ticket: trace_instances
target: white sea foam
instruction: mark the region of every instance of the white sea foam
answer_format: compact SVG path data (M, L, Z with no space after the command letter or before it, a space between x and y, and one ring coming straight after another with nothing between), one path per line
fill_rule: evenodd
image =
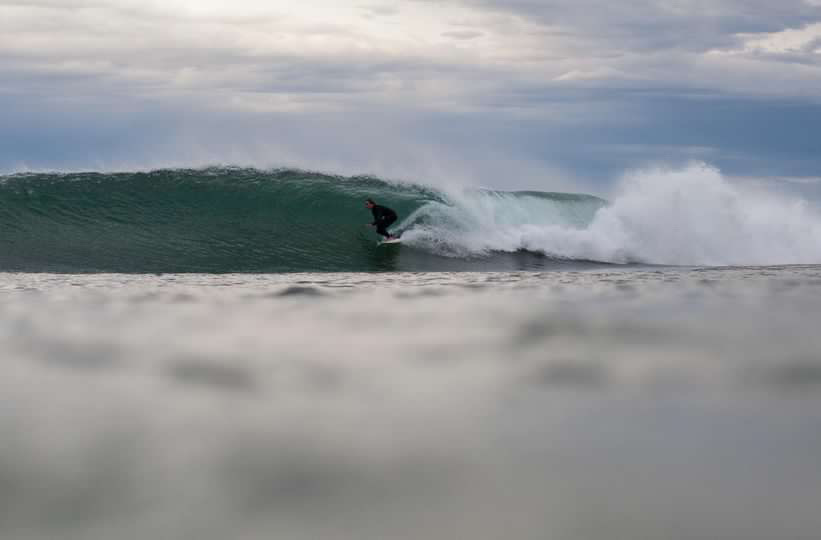
M658 169L631 173L624 178L619 193L608 206L598 208L593 199L568 202L532 197L515 197L509 194L476 193L449 195L450 206L430 203L408 219L409 229L405 235L407 243L458 256L483 254L492 251L514 251L524 249L563 258L621 263L634 262L681 265L752 265L818 263L821 259L821 215L805 201L790 199L780 194L749 191L728 182L717 169L702 164L695 164L680 170Z

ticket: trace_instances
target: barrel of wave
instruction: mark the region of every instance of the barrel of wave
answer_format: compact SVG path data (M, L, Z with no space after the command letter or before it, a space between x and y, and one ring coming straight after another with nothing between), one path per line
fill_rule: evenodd
M552 228L578 230L589 226L598 211L608 203L592 195L527 191L509 192L473 189L448 192L442 200L428 202L415 211L402 223L403 243L427 249L439 254L454 257L478 257L493 252L512 252L528 248L528 237L541 230Z

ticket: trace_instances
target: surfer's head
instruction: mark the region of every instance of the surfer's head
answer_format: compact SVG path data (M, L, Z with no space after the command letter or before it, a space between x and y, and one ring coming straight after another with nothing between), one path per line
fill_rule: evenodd
M372 209L375 205L375 202L371 199L370 198L365 201L365 206L370 209L371 207Z

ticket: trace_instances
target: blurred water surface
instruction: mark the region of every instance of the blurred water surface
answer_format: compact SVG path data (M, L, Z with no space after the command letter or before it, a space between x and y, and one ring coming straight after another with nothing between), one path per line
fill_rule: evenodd
M396 539L617 540L664 539L816 540L821 526L821 331L821 266L706 269L628 269L534 273L318 274L234 275L0 274L0 434L0 537L12 539Z

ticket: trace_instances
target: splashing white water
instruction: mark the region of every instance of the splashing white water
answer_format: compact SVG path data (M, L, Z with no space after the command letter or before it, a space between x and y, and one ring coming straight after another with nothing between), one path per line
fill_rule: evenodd
M788 199L779 195L750 192L728 183L716 169L702 164L695 164L681 170L655 170L633 173L624 179L621 192L609 206L600 208L590 201L567 202L497 194L492 195L451 197L452 206L430 204L420 210L424 223L412 225L405 235L406 243L457 256L480 255L493 251L514 251L524 249L557 257L619 263L635 262L678 265L751 265L821 263L821 215L805 201ZM419 221L420 215L413 215L407 222Z
M404 241L446 255L466 257L486 254L493 251L513 251L525 248L523 235L532 228L542 229L554 227L569 230L586 227L606 202L593 196L552 194L496 192L471 190L465 191L452 190L444 194L447 203L431 202L414 212L400 228L409 230L403 234Z

